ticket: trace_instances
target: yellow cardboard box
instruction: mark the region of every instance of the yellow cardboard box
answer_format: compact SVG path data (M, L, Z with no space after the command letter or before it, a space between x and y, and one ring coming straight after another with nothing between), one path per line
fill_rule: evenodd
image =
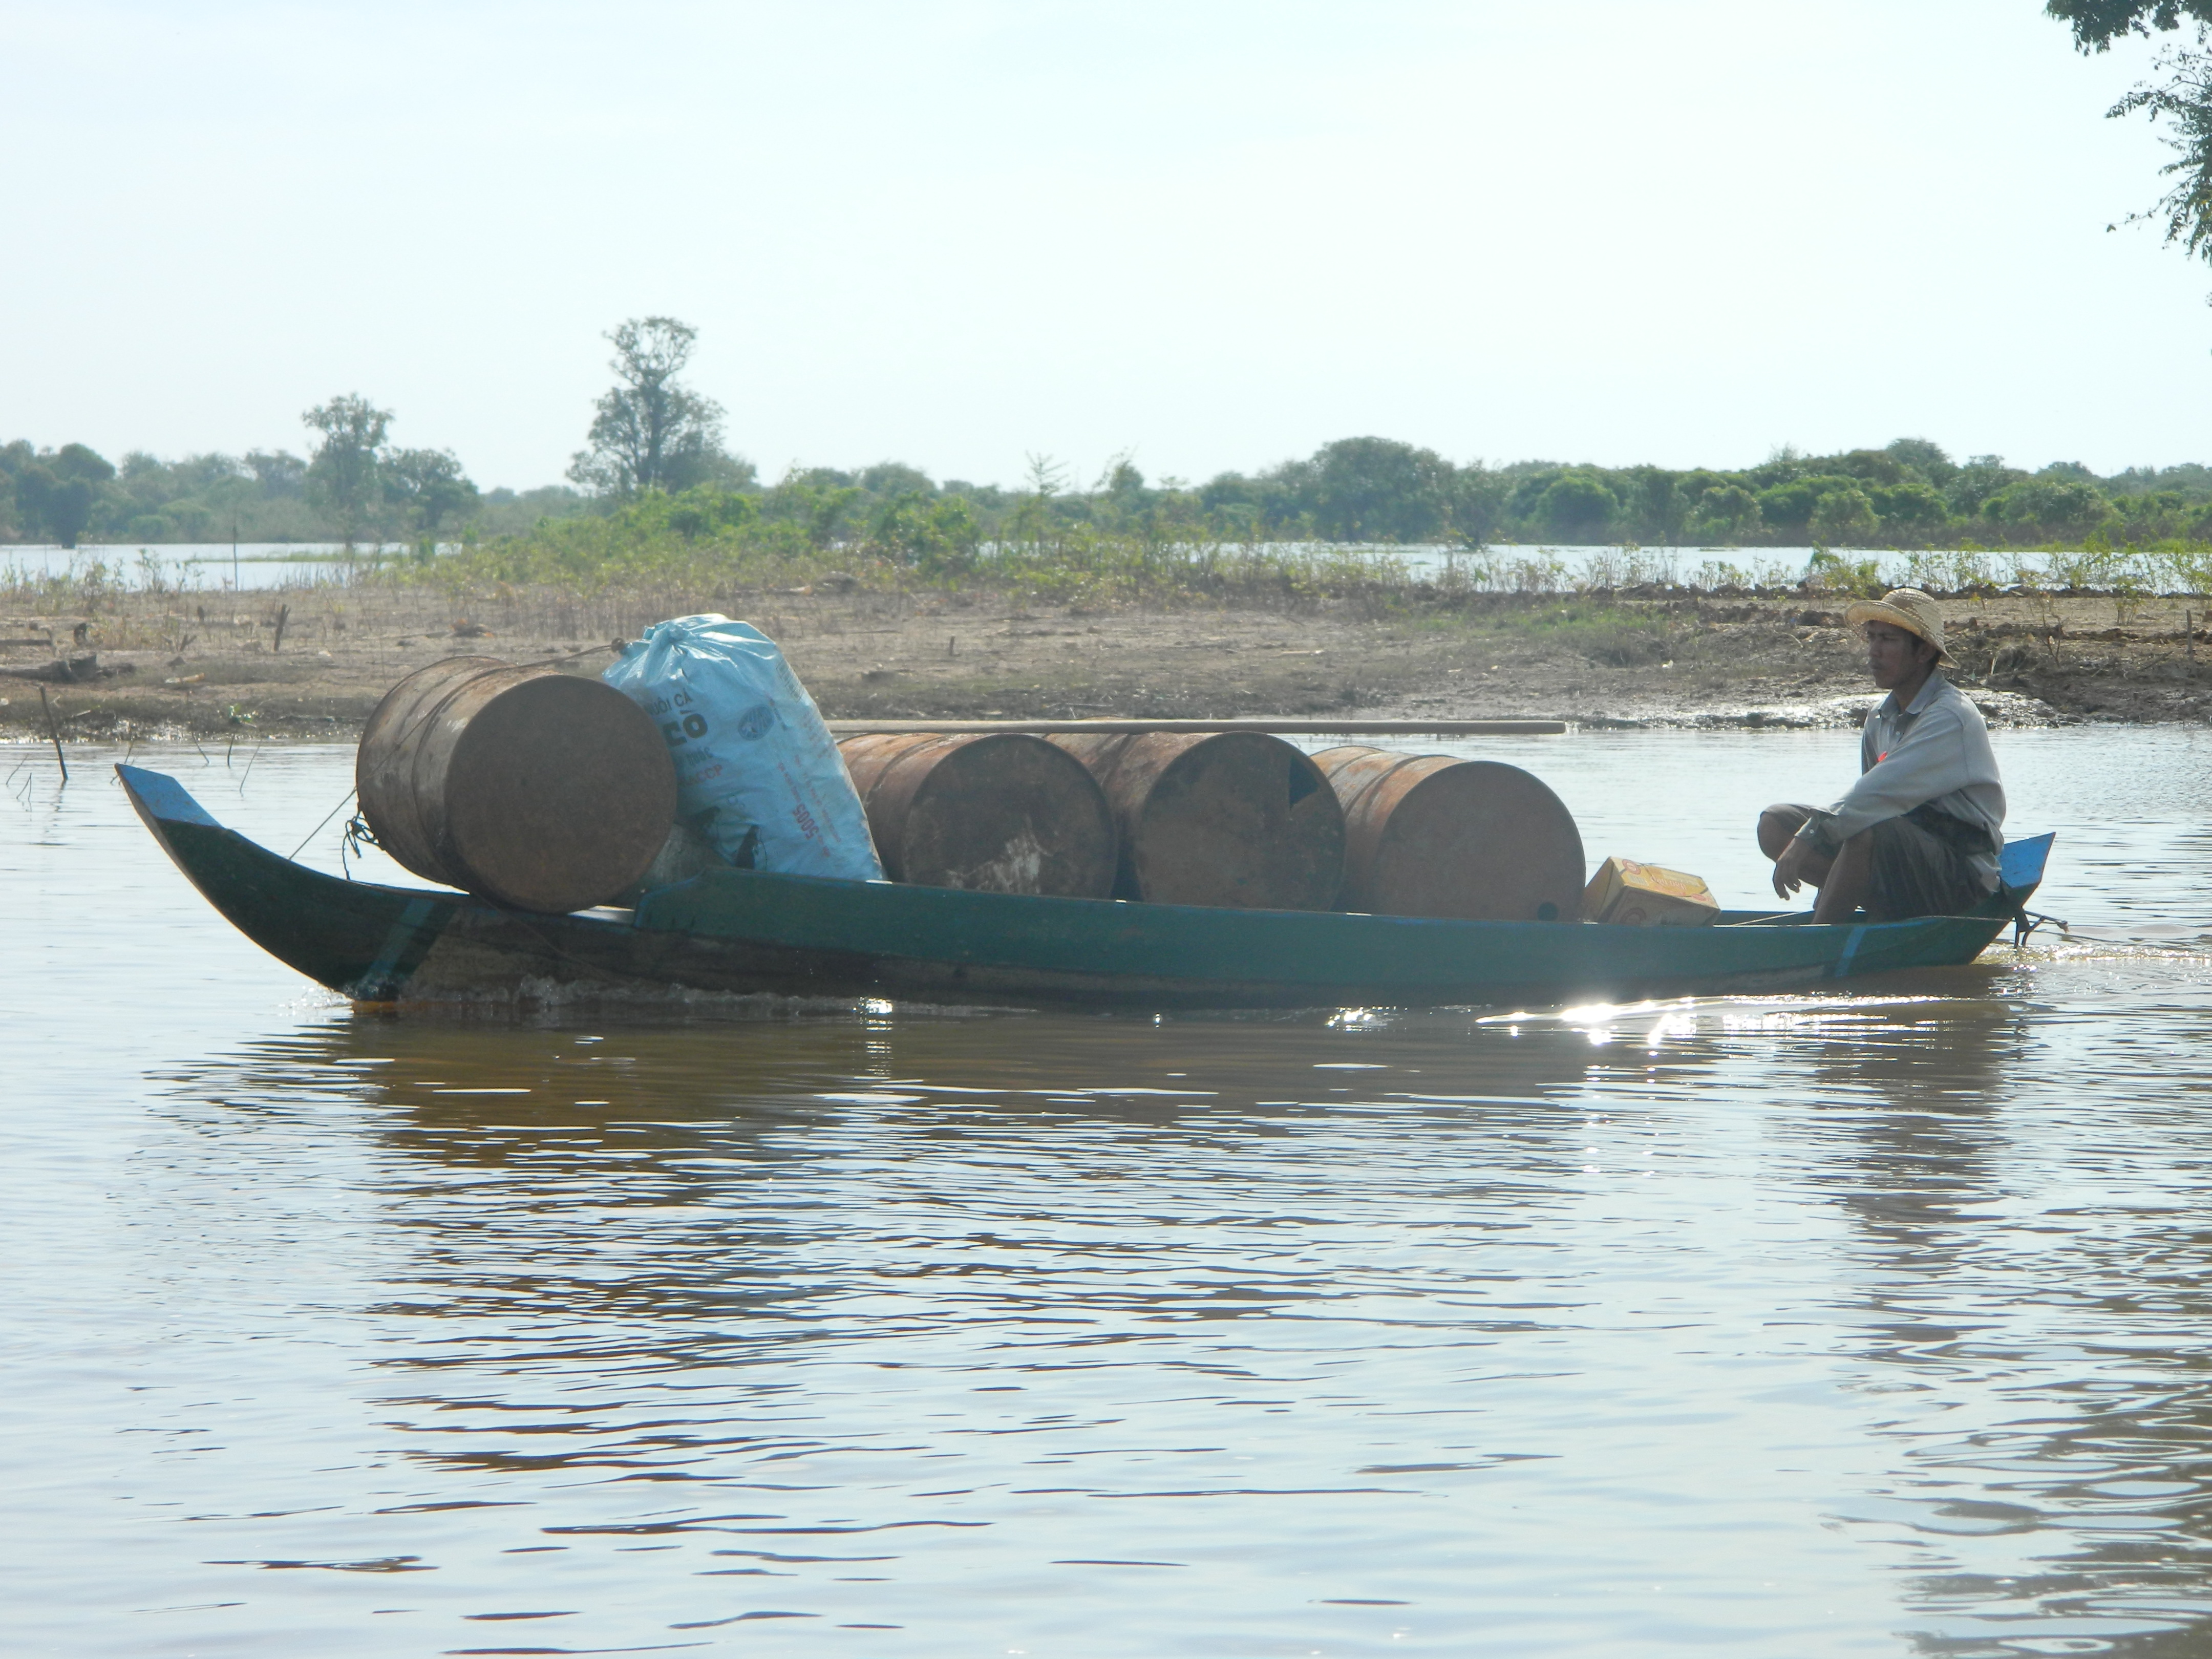
M1583 901L1583 919L1601 923L1638 926L1697 926L1711 924L1720 910L1705 880L1694 875L1614 857L1607 859L1587 886Z

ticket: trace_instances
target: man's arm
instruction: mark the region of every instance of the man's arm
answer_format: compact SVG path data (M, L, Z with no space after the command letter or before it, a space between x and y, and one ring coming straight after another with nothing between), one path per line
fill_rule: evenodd
M1939 704L1921 714L1882 758L1868 769L1831 810L1815 814L1798 836L1820 851L1832 855L1844 841L1877 823L1899 815L1975 781L1965 751L1963 722L1955 710Z
M1776 860L1771 872L1774 892L1784 901L1791 900L1802 885L1824 878L1833 860L1831 856L1820 851L1802 833L1791 839Z

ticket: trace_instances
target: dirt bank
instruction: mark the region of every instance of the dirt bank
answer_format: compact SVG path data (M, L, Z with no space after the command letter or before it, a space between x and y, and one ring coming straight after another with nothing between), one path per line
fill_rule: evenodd
M1666 597L1441 599L1413 590L1273 608L1065 609L1025 605L994 592L884 593L832 583L817 588L714 595L633 595L585 603L548 593L515 592L464 613L432 589L322 589L244 596L120 595L92 615L0 615L0 733L43 737L42 683L65 736L159 739L240 735L350 740L385 688L413 668L463 652L525 661L575 651L574 671L594 673L611 658L606 642L691 607L744 615L778 639L828 714L856 717L1204 717L1238 715L1546 716L1603 724L1791 725L1849 720L1866 689L1858 641L1842 626L1840 601ZM2212 715L2212 644L2194 602L2003 597L1947 602L1961 680L2002 720L2192 720Z

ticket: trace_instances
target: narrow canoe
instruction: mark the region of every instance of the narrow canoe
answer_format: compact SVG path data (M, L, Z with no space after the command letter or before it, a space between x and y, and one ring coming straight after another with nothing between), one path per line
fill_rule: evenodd
M550 993L659 988L939 1004L1201 1008L1462 1006L1785 988L1901 969L1969 963L1990 944L2039 880L2051 836L2011 843L2005 851L2006 888L1977 915L1818 927L1807 917L1725 912L1719 926L1686 928L1464 921L1349 914L1243 910L987 893L726 870L649 893L635 910L604 909L552 916L509 911L464 894L348 881L304 867L221 825L172 777L128 765L118 770L137 811L172 859L222 915L268 952L329 988L360 1001L503 998Z

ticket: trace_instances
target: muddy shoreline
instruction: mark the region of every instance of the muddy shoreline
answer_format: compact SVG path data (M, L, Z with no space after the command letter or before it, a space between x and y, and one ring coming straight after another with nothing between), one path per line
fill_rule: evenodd
M462 607L430 588L315 589L237 596L123 595L94 614L0 614L0 739L46 738L41 686L64 740L353 739L384 690L409 672L456 653L565 661L574 672L596 672L611 659L611 639L634 637L654 619L707 608L746 617L775 638L831 718L1545 717L1601 727L1785 727L1854 724L1870 699L1857 640L1842 623L1842 600L1808 599L1499 597L1480 605L1371 594L1284 605L1085 608L1045 605L988 591L892 592L823 586L714 594L635 593L592 601L520 591ZM2008 596L1947 602L1958 680L2001 725L2212 720L2212 636L2195 601Z

